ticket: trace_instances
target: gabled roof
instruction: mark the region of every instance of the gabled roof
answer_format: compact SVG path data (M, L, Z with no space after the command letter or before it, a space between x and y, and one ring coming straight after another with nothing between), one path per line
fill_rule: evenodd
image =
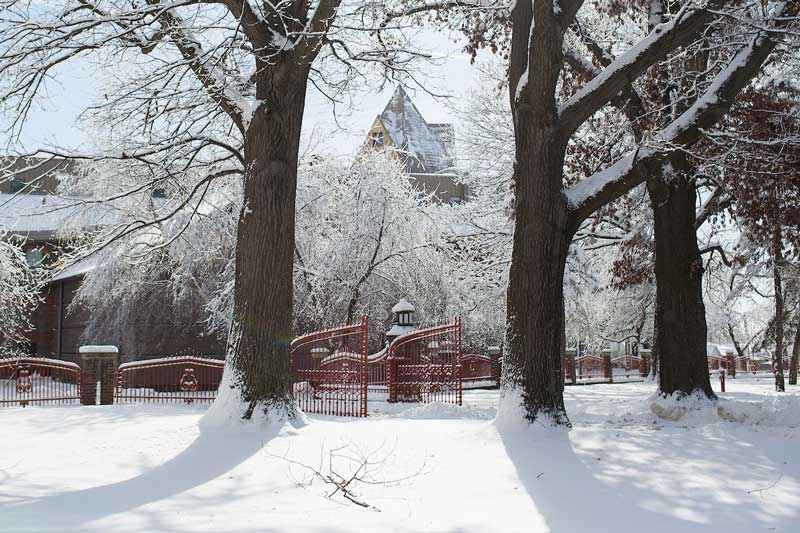
M384 111L379 115L379 119L394 143L394 148L405 153L407 173L438 173L446 170L453 166L452 156L453 128L451 124L428 124L414 105L410 98L402 87L398 85Z

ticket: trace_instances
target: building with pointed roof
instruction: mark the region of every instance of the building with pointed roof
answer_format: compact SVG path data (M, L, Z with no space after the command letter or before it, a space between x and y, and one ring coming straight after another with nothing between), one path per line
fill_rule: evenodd
M402 160L411 183L426 192L431 193L442 202L459 203L466 199L466 187L458 181L454 166L454 130L451 123L427 123L402 86L398 86L381 114L377 116L368 133L366 146L374 150L386 150Z

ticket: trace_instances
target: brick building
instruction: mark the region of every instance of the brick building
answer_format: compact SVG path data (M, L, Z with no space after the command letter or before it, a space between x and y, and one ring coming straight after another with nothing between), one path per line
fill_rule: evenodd
M30 352L73 361L78 360L78 347L82 344L112 344L118 346L122 361L189 351L211 355L224 353L224 342L206 335L202 323L188 323L182 318L187 316L186 310L172 309L168 294L152 294L152 305L132 310L124 328L101 338L87 338L86 326L91 310L70 307L84 276L98 266L92 257L63 269L54 268L56 273L43 288L42 302L30 317L34 328L28 335L29 344L26 348ZM78 232L114 222L114 212L100 204L84 206L74 199L66 199L55 194L59 173L75 171L74 163L62 160L28 160L9 165L7 160L0 160L9 178L3 179L0 191L0 237L22 239L27 261L32 266L57 266L62 249L66 244L62 236L66 228Z

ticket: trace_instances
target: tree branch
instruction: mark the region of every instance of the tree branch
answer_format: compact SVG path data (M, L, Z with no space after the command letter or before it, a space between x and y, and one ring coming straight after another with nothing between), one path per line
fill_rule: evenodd
M733 58L726 68L718 74L702 96L687 110L656 135L651 145L639 148L613 165L589 177L564 192L568 206L572 209L575 226L598 208L618 198L647 178L662 175L665 171L665 163L679 164L683 149L697 142L702 131L717 122L728 110L737 94L757 73L775 46L775 41L765 32L761 32L749 41L748 45Z
M708 9L694 8L687 8L678 13L671 21L657 25L650 34L607 66L603 71L561 106L559 110L560 127L563 138L569 138L587 119L604 106L652 65L680 46L690 43L712 16ZM712 0L711 5L719 4L722 0Z

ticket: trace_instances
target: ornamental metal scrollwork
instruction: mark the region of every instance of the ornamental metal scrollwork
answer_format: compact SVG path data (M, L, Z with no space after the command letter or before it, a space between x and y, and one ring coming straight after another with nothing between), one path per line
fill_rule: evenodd
M30 371L27 369L22 369L19 371L19 375L16 380L16 392L19 394L28 394L32 393L33 388L33 384L32 379L30 376Z
M194 373L194 368L185 368L180 380L179 385L181 391L186 392L193 392L197 391L199 387L197 378Z

